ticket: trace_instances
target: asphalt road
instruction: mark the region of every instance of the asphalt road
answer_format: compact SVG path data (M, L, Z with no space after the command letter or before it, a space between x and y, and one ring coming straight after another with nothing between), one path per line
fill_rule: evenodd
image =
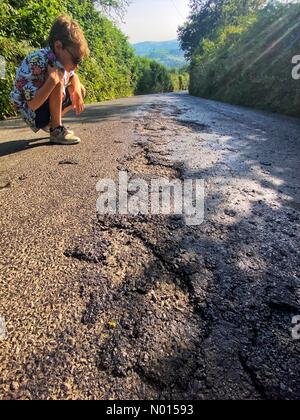
M228 399L300 399L300 342L292 331L292 319L300 314L299 232L300 210L300 120L191 97L184 93L129 98L89 106L80 119L72 116L65 121L82 137L82 144L72 147L50 146L44 135L32 134L18 119L0 122L0 270L0 317L5 320L6 332L0 340L0 398L5 399ZM147 181L162 176L171 180L198 179L205 181L205 211L203 224L188 226L184 217L170 215L102 216L96 213L97 182L102 179L117 179L120 170L127 171L133 179L141 178Z

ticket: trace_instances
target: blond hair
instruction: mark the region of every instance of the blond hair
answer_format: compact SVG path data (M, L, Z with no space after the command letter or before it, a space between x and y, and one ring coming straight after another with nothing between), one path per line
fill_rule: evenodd
M53 24L48 38L48 42L53 51L54 49L54 45L56 41L60 41L64 47L73 47L77 49L80 58L86 58L89 54L89 50L87 41L82 30L77 22L73 20L68 16L62 15L55 20Z

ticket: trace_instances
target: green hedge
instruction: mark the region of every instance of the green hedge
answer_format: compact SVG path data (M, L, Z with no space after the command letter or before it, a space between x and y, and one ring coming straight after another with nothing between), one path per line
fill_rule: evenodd
M188 90L189 86L189 81L190 79L188 71L185 69L174 69L170 71L170 74L172 82L173 91L175 92L179 91Z
M190 93L194 95L273 111L299 117L300 113L300 83L292 78L292 57L299 54L300 24L300 4L283 5L279 4L273 6L269 6L254 16L250 16L235 26L224 28L215 42L206 40L201 45L201 55L197 50L193 57L191 67Z
M29 46L24 42L19 42L15 40L11 39L7 39L1 36L0 37L0 54L5 60L5 71L6 69L5 79L0 79L0 119L11 116L15 115L15 112L9 99L9 94L11 90L17 67L22 60L31 50Z

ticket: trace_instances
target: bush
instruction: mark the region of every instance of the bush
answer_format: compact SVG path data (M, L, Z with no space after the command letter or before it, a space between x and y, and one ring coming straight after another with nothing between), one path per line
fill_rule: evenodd
M299 24L300 14L300 4L294 4L286 5L276 4L267 7L253 15L243 19L238 25L222 28L216 41L206 44L203 52L203 44L194 54L191 65L190 93L194 95L273 111L295 116L300 116L300 107L299 82L294 80L291 75L292 69L292 57L300 54L298 45L300 32Z
M173 90L173 87L171 75L165 67L155 61L145 58L139 57L136 64L137 68L137 82L135 90L135 94L139 95L144 94L169 92Z
M189 84L189 74L187 70L188 69L183 68L181 69L172 69L170 70L170 74L172 82L172 91L175 91L173 92L188 90Z
M6 70L5 78L0 80L0 118L3 119L3 118L15 115L15 112L13 108L9 98L9 94L12 88L16 72L16 69L24 58L30 51L31 49L27 43L23 42L18 42L12 39L7 39L1 36L0 37L0 54L5 60L6 66L5 70Z

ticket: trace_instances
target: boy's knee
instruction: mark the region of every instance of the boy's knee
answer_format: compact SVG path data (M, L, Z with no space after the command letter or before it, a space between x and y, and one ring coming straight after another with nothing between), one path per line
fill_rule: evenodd
M59 94L63 95L64 89L64 84L63 82L59 82L55 87L53 91L51 92L55 94L61 93Z
M58 83L55 87L51 93L49 97L50 100L58 100L63 101L64 97L64 84L62 83Z
M60 80L56 85L57 90L59 88L63 88L64 86L64 81L62 80Z

